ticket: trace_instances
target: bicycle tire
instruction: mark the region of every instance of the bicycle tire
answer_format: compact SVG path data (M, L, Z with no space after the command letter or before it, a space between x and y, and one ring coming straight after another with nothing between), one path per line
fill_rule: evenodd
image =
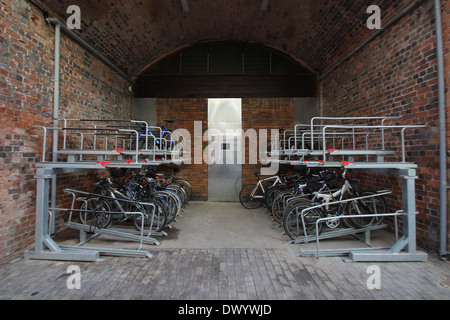
M344 214L349 215L384 213L388 212L386 203L385 199L381 196L375 196L365 199L361 199L349 202L344 209ZM348 218L350 225L357 228L362 228L374 225L377 225L381 223L383 219L382 215L381 217L370 217L352 218ZM369 190L364 190L366 191L357 192L355 196L359 197L364 196L369 196L377 193Z
M260 198L256 198L251 196L251 194L256 187L258 185L254 184L248 184L241 189L239 194L239 198L241 205L245 208L250 209L254 209L258 208L262 206L264 202L264 198L262 194L259 194Z
M274 200L273 199L271 210L270 210L274 220L281 224L282 224L284 215L286 209L287 203L287 199L293 197L292 191L286 191L278 193Z
M174 221L176 217L179 213L181 209L182 205L181 199L179 197L175 192L168 190L165 190L161 191L157 191L153 196L157 200L165 206L167 213L167 219L166 224L169 224Z
M187 195L185 191L180 185L175 184L171 184L166 187L165 186L165 190L169 190L175 192L180 198L182 202L182 205L186 205L187 203Z
M316 233L315 226L316 228L316 221L323 216L321 209L313 209L306 212L302 221L299 214L303 209L308 208L313 204L311 202L303 201L297 201L296 205L292 204L287 209L283 218L283 227L286 233L291 239L296 240L301 238L305 236L314 236ZM319 228L318 232L321 233L322 228L322 224L320 222L317 228ZM305 221L305 225L303 225L303 221Z
M80 206L80 210L86 210L79 212L79 217L82 224L88 225L94 228L103 229L101 228L106 228L110 225L112 220L112 215L107 212L111 212L111 208L109 204L106 200L96 197L92 197L85 200Z
M284 186L284 185L277 184L277 185L270 187L264 194L264 203L268 211L271 212L272 208L272 204L277 195L285 189Z
M158 201L154 200L145 201L150 204L142 204L136 205L136 211L144 213L144 228L147 227L152 231L159 232L166 226L167 222L167 212L164 207L165 206ZM142 214L135 214L133 219L136 230L141 231L142 223Z
M191 200L192 194L192 188L191 184L187 181L182 179L175 179L174 182L174 184L180 185L184 191L185 191L187 196L186 203L187 203Z

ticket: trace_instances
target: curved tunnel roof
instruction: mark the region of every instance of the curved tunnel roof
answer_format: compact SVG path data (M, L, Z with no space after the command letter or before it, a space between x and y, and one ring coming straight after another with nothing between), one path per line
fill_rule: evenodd
M201 42L216 40L237 41L245 43L261 44L285 53L312 72L319 76L331 67L372 33L365 25L368 18L367 8L374 3L370 0L342 0L337 1L323 0L232 0L228 1L210 0L77 0L36 0L35 2L61 21L65 22L70 15L67 11L68 6L76 4L81 8L81 30L76 30L81 36L131 77L136 77L152 63L174 52ZM383 22L394 15L411 1L405 0L381 0L376 3L381 9Z

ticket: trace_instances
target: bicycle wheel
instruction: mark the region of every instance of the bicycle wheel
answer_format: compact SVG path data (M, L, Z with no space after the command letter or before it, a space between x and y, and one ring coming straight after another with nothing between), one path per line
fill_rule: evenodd
M153 231L160 232L166 226L167 220L167 212L164 207L165 206L158 201L154 200L148 200L145 205L140 203L135 206L135 210L142 213L143 215L139 214L134 214L134 220L135 228L139 231L141 231L142 225L142 217L144 216L144 228Z
M248 209L253 209L258 208L263 205L264 201L264 196L260 190L255 188L258 186L255 184L248 184L242 188L239 194L239 199L242 206Z
M171 184L166 187L166 190L174 192L178 195L181 200L183 206L184 205L187 203L187 195L185 191L180 185L175 184Z
M287 191L283 192L280 192L275 198L272 203L271 212L274 219L281 224L283 221L284 214L286 209L287 199L291 198L292 196L292 191Z
M377 214L387 213L387 204L382 196L375 196L367 198L352 201L347 204L343 212L347 215L354 215ZM374 216L375 217L357 217L348 219L351 225L357 228L363 228L372 225L377 225L381 223L383 219L382 215L378 217ZM364 192L359 192L355 195L358 197L375 195L376 193L372 191L362 191Z
M270 187L264 194L264 202L267 209L271 212L272 208L272 205L274 200L278 194L286 189L287 188L283 185L277 185Z
M168 190L164 190L166 191L158 191L152 196L157 200L162 204L163 204L167 212L167 219L166 224L169 224L174 221L174 220L179 213L181 209L182 205L181 199L179 197L175 192Z
M301 214L302 210L310 207L312 203L308 203L307 201L297 201L296 205L292 204L288 206L283 219L283 227L286 233L290 238L294 240L299 239L305 236L314 236L316 233L316 221L322 217L322 211L319 209L313 209L305 212L302 220ZM319 223L318 227L319 235L322 229L322 225L323 224Z
M82 224L88 225L95 228L99 228L99 229L108 227L111 223L112 218L110 205L106 200L92 197L85 200L80 206L80 210L84 210L79 212L79 217Z
M185 180L179 179L175 179L174 182L174 184L181 186L181 187L185 192L187 196L186 202L187 204L190 200L192 196L192 186Z

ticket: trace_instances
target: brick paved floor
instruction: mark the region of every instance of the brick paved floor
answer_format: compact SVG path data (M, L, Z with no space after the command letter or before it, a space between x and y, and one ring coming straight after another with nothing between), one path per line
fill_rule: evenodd
M426 262L402 263L377 263L381 270L380 289L369 290L366 283L368 278L367 267L374 263L359 263L345 262L342 257L326 257L318 259L311 257L296 257L292 249L287 248L241 249L153 249L154 258L103 257L99 262L60 262L23 259L22 255L2 261L0 265L0 299L180 299L195 300L218 299L271 299L275 300L306 299L450 299L450 287L448 263L432 257ZM80 270L81 289L68 289L67 282L71 283L68 267L72 265L77 265Z
M343 257L297 257L300 245L277 245L271 248L267 247L226 248L226 243L217 248L182 248L182 228L179 237L175 240L176 246L149 246L153 258L114 257L102 256L98 262L63 262L25 259L22 251L0 261L0 299L50 299L54 300L77 299L130 299L199 300L260 299L281 300L304 299L377 299L385 300L398 299L450 299L450 271L448 262L440 260L431 253L427 262L380 263L364 263L346 262ZM369 289L366 282L371 274L367 273L367 267L376 264L380 269L380 289ZM78 266L80 271L80 289L69 289L67 285L73 283L68 267L72 265Z

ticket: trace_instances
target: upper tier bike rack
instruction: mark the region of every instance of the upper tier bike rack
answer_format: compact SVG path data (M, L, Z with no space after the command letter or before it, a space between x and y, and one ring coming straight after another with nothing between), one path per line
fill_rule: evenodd
M48 130L55 130L59 133L62 132L62 136L58 144L58 148L54 151L59 156L67 156L67 162L103 162L107 161L112 162L142 163L152 165L172 163L179 163L182 159L185 138L180 133L174 134L155 126L150 126L147 122L138 120L75 119L57 118L64 125L59 127L36 126L44 131L43 142L42 161L46 162L47 147L46 143Z

